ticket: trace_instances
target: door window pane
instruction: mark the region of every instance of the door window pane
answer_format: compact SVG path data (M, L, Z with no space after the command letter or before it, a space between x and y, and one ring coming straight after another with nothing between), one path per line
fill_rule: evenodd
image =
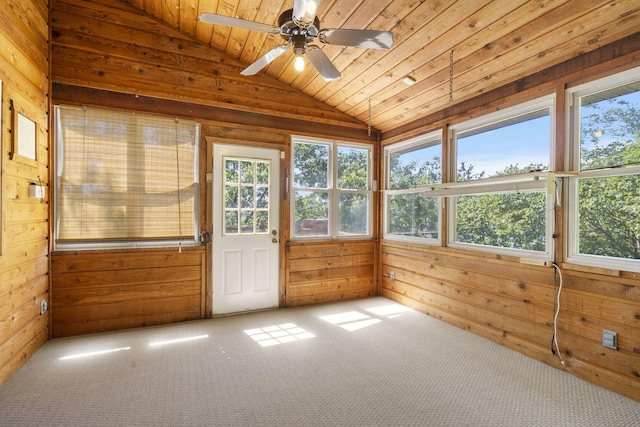
M260 185L269 185L269 163L265 162L258 161L256 164L256 172L257 174L256 183Z
M241 168L240 173L241 179L241 183L246 184L255 184L255 161L241 161L240 164Z
M227 210L225 213L225 234L239 234L239 223L238 219L239 211L235 210Z
M255 187L243 185L241 188L241 195L240 199L241 203L241 209L249 209L254 207L254 191Z
M234 159L224 158L225 168L225 197L224 210L225 226L224 230L225 234L261 234L268 233L270 229L269 216L269 198L270 166L269 162L250 159Z
M259 186L257 187L256 188L256 207L259 209L267 209L269 205L269 188L267 187L263 187Z
M252 211L241 211L241 234L254 234L255 211L251 210Z
M269 213L268 210L256 210L256 233L260 234L269 232L269 224L268 217Z
M230 209L237 208L239 207L238 188L239 188L236 184L235 186L225 185L225 208Z
M239 179L239 160L225 160L225 181L228 183L237 183Z

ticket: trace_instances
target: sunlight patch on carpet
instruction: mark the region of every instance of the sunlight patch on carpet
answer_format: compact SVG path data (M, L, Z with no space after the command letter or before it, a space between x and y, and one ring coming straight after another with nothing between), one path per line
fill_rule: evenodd
M265 347L292 342L316 337L315 335L309 332L293 323L286 323L284 324L267 326L265 327L244 330L244 333L250 337L260 345Z
M162 341L158 341L150 343L149 346L153 347L158 346L177 343L181 343L191 341L207 338L210 336L206 333L205 335L201 335L181 338L169 340Z
M321 319L335 325L337 325L350 332L364 328L381 322L380 319L371 318L369 315L356 311L351 311L347 312L339 313L331 315L320 316Z
M80 353L70 355L59 358L59 360L64 360L80 358L87 357L102 355L106 354L111 353L129 350L132 348L130 347L121 347L123 348L118 348L96 351L92 352Z

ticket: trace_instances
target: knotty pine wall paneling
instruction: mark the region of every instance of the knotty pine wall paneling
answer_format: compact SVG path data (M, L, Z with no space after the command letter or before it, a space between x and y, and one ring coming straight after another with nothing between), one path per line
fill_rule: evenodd
M566 367L551 351L555 296L554 269L520 264L518 257L494 255L482 252L381 240L381 295L460 327L618 393L640 401L640 273L568 265L563 261L565 204L556 211L556 260L563 274L563 287L561 295L557 339ZM566 133L564 91L567 86L579 84L640 65L640 35L635 35L521 80L478 98L456 105L445 111L383 136L383 144L387 145L420 133L478 116L546 94L556 94L556 137L560 144L556 147L557 170L563 170ZM602 329L618 331L618 351L610 350L602 346ZM389 279L392 270L396 280Z
M205 274L203 269L205 258L203 247L183 247L181 252L176 248L133 250L89 251L78 252L60 251L53 254L51 275L55 277L55 285L52 291L52 337L60 337L200 319L204 317Z
M376 245L373 240L357 241L343 241L326 242L304 242L292 241L288 242L286 247L287 257L287 272L286 305L291 306L305 305L333 301L366 297L376 294L376 286L374 271L375 249Z
M40 301L48 301L49 279L48 241L49 231L49 77L49 51L48 2L44 0L5 0L0 3L0 79L2 83L2 120L0 132L1 148L0 168L1 184L0 192L1 234L2 244L0 258L0 385L18 370L46 341L49 335L49 312L40 315ZM37 152L36 161L25 161L11 155L13 131L11 102L36 124ZM45 196L43 200L29 198L29 184L41 182L45 187Z

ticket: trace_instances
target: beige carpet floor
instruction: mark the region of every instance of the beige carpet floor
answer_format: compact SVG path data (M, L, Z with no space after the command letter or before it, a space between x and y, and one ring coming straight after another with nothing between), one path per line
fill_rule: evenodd
M0 426L640 426L640 403L616 394L455 327L377 296L369 299L271 311L118 332L50 340L0 390Z

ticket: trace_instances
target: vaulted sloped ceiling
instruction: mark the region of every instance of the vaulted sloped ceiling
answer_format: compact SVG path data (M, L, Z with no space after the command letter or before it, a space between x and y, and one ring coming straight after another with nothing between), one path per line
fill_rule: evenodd
M371 120L373 127L384 132L409 124L422 117L491 90L637 33L640 26L640 3L634 0L322 0L318 13L321 28L340 28L386 30L393 32L396 41L389 51L324 45L323 50L342 74L338 80L325 82L310 65L301 73L293 69L293 56L289 50L252 79L259 79L266 74L289 86L300 90L325 105L341 111L363 124ZM283 43L279 36L199 22L198 16L207 12L275 25L280 14L294 5L292 0L125 0L129 5L168 24L186 36L193 37L213 47L212 52L221 51L236 59L225 71L230 76L239 72L273 47ZM409 87L402 80L409 75L417 82ZM64 1L72 7L77 0ZM112 3L119 0L99 0Z
M363 122L367 121L371 102L371 120L375 128L387 131L459 101L472 97L640 31L640 3L634 0L322 0L318 14L322 28L342 28L388 30L394 32L395 44L389 51L371 50L352 47L326 46L322 47L343 75L338 81L326 82L309 66L300 74L292 66L293 55L284 55L272 63L264 72ZM197 17L205 11L274 25L281 12L293 6L293 0L127 0L133 5L218 49L223 50L247 65L283 40L277 36L201 23ZM402 83L405 76L412 76L417 82L413 87Z

